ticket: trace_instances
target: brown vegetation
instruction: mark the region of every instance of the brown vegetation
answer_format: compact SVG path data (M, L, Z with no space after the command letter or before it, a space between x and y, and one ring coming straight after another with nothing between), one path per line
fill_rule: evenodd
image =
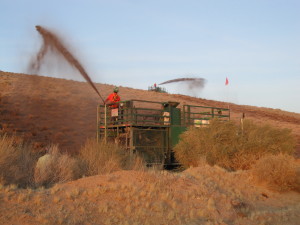
M262 125L254 124L253 121L245 120L242 125L237 124L232 121L226 122L217 120L213 120L209 127L196 128L192 127L186 132L181 135L181 139L177 146L174 149L177 160L185 167L194 166L198 166L199 161L204 158L210 165L218 165L230 170L249 169L258 159L267 154L271 154L286 153L292 155L294 154L296 144L290 130L275 128L269 125Z
M106 143L105 140L101 140L97 143L96 139L89 139L86 143L81 149L79 155L80 158L83 162L85 169L86 175L90 176L109 173L122 169L124 165L123 164L124 160L126 160L126 156L124 150L119 147L113 143L110 142Z
M0 184L5 185L14 184L21 187L37 187L42 186L49 187L55 184L75 180L83 176L92 176L100 174L108 174L122 169L142 171L146 169L144 161L139 156L129 159L129 154L115 144L110 142L106 143L103 139L98 143L93 139L89 139L80 151L79 155L75 158L66 153L61 152L57 145L51 145L47 147L46 154L38 158L38 154L32 152L31 144L24 144L23 140L14 136L10 137L5 135L0 138Z
M46 154L38 159L35 169L34 174L34 178L36 186L49 186L57 183L61 183L77 179L81 177L83 173L83 170L81 166L80 161L72 157L67 154L63 154L59 152L58 146L54 145L49 147Z
M256 180L260 183L264 184L272 190L281 191L298 190L296 191L300 192L300 174L296 172L300 169L300 165L296 163L296 160L291 156L284 154L280 154L278 155L266 155L260 159L253 165L252 172Z
M0 135L0 184L4 185L15 184L24 187L33 184L33 175L36 159L37 161L37 155L32 152L32 146L23 142L23 140L15 136Z
M242 224L254 225L259 224L297 224L300 198L299 194L291 193L278 195L261 187L254 186L249 179L249 171L229 172L218 167L211 167L204 164L199 167L189 169L181 173L171 173L164 171L148 171L144 172L132 171L119 171L109 174L83 178L76 181L56 185L49 189L18 189L12 186L3 187L0 191L1 202L6 206L1 208L0 223L5 224L22 224L26 225L45 224L93 224L97 225L108 224Z

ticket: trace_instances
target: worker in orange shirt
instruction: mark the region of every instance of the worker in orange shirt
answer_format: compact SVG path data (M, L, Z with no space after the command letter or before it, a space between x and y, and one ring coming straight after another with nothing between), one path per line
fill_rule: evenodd
M118 104L114 104L116 103L120 101L121 101L121 99L119 95L118 96L119 89L120 88L116 87L113 89L113 93L110 94L105 101L105 104L109 105L110 108L115 109L113 108L118 108Z
M109 106L111 112L110 113L110 120L112 124L116 124L119 116L118 102L121 100L120 96L118 95L119 89L120 88L116 87L113 89L113 93L110 94L107 98L104 103Z

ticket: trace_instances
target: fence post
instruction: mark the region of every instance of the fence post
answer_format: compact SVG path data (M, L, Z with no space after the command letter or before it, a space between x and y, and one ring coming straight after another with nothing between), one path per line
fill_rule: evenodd
M191 112L190 105L188 105L188 110L187 121L188 125L187 123L188 126L191 125L191 121L190 123L191 117L190 119L191 113L190 115Z
M182 108L182 112L183 116L182 114L183 120L183 125L186 126L186 120L185 107L185 103L184 101Z
M244 134L244 123L245 113L242 113L241 123L242 135Z

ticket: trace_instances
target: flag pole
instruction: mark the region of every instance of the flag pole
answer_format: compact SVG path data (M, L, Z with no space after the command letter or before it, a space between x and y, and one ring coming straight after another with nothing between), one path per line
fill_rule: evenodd
M227 87L226 95L227 99L228 108L229 110L229 102L228 93L228 89ZM228 86L229 84L228 76L227 78L226 76L225 82L225 86Z

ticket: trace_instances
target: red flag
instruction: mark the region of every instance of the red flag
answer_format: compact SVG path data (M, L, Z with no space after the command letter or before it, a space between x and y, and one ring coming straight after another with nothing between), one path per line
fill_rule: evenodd
M225 85L228 85L229 83L227 76L226 78Z

